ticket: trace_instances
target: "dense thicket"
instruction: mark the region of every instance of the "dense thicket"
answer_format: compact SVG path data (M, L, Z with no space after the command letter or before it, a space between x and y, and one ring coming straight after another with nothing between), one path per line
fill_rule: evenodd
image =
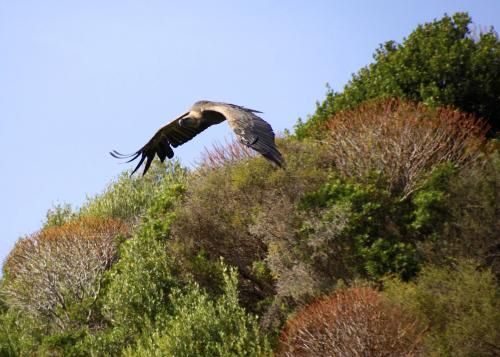
M424 103L433 107L451 106L486 119L490 126L492 136L500 129L500 77L496 74L500 73L500 41L493 27L485 30L473 25L471 17L466 13L456 13L417 27L402 43L389 41L381 45L374 54L375 62L358 71L340 93L329 89L325 100L318 105L315 113L305 123L299 121L296 127L296 135L300 138L311 136L322 137L324 122L333 114L346 109L353 109L366 100L382 97L395 97Z
M337 109L320 118L317 114L296 132L302 140L290 135L277 140L287 162L287 169L276 169L235 142L219 144L208 150L197 168L188 171L175 161L164 164L155 162L145 177L118 176L102 193L91 198L78 210L64 204L50 209L41 231L20 239L4 264L0 288L0 356L184 356L355 355L419 355L458 356L498 354L500 251L499 187L500 157L496 140L486 139L486 123L477 117L454 108L441 108L402 99L375 99L348 110ZM461 39L460 25L470 21L462 14L419 27L415 34L428 31L430 37L442 32L443 41L449 39L450 25ZM498 41L488 33L471 40L466 36L460 40L472 48L482 41ZM385 54L404 52L420 35L411 35L405 45ZM493 92L490 75L483 90ZM427 90L413 82L415 92ZM390 83L389 74L378 73ZM321 141L314 139L321 129Z

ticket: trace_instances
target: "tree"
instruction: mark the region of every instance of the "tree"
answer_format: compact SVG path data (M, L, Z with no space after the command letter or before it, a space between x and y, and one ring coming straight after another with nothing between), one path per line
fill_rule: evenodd
M484 118L489 122L493 134L500 129L500 77L493 74L500 73L500 42L496 33L492 28L484 32L471 32L472 21L468 13L457 13L452 16L445 15L442 19L420 25L400 44L390 40L379 47L374 54L375 62L363 68L353 76L342 92L336 93L329 89L325 100L317 106L316 113L305 123L299 122L296 127L296 134L299 138L321 135L322 123L333 114L345 109L352 109L366 100L379 97L396 97L425 103L430 106L452 106Z

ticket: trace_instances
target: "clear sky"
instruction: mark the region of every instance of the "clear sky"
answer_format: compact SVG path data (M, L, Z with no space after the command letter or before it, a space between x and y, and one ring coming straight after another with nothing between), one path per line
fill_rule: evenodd
M142 146L159 127L183 112L195 101L203 99L229 102L264 111L263 117L279 132L292 127L298 117L304 118L315 110L315 101L323 99L327 82L336 90L341 89L353 73L372 61L372 54L379 44L388 40L400 41L419 24L459 11L468 11L477 25L500 27L500 0L472 0L316 1L274 0L228 1L110 0L59 1L51 0L0 0L0 145L2 173L0 177L0 262L7 255L18 237L31 233L40 228L47 210L55 204L66 202L78 207L90 196L102 191L110 181L128 166L120 165L107 154L112 149L130 153ZM192 165L206 146L231 134L224 123L206 131L175 152L185 165Z

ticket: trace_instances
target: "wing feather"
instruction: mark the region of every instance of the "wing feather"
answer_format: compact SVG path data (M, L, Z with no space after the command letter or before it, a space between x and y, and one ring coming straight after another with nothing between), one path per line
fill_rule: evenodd
M132 176L145 161L145 166L143 175L147 172L156 154L162 162L167 158L172 159L174 154L172 149L185 143L213 124L217 124L226 119L217 115L215 120L211 115L204 116L193 126L181 126L178 122L190 113L186 112L158 130L152 138L139 150L131 154L125 155L113 150L110 154L114 157L120 159L129 159L127 162L133 161L140 157L139 163L132 172Z
M237 106L232 106L232 117L228 119L234 131L242 143L247 146L258 152L267 159L279 167L283 167L285 162L275 143L275 135L270 124L255 114L260 112Z
M231 104L203 101L194 104L193 108L197 107L202 114L201 118L185 118L187 124L180 125L180 120L188 116L190 112L185 113L159 129L149 141L139 150L131 154L125 155L114 150L109 153L114 157L120 159L126 159L130 162L140 158L138 163L132 172L133 175L145 161L143 175L147 172L155 156L159 157L162 162L167 158L171 159L174 155L173 148L182 145L212 125L217 124L227 119L230 125L242 143L258 152L268 160L280 167L284 166L285 162L275 143L275 137L272 127L255 113L262 112Z

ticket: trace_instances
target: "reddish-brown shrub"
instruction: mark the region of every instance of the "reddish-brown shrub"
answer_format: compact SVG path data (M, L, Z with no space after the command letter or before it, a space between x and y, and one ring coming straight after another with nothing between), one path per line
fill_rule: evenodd
M470 115L451 108L432 109L422 104L392 99L370 101L355 110L343 111L331 117L326 125L330 132L328 140L331 144L332 158L337 168L344 176L361 178L374 172L380 172L388 180L389 188L400 193L406 197L416 190L425 175L434 165L448 161L460 165L472 162L477 159L485 142L485 134L489 128L485 122Z
M281 336L278 356L414 356L419 354L423 334L423 330L416 319L395 305L391 305L375 290L364 286L340 290L330 296L321 299L298 312L292 319L288 321Z
M103 272L111 265L116 256L116 235L127 235L127 227L122 223L115 220L87 217L65 223L61 226L48 227L30 236L19 240L5 262L4 269L6 276L4 291L9 305L42 320L60 329L70 326L75 318L71 316L72 306L78 305L87 309L83 314L87 320L91 319L92 307L99 294Z

